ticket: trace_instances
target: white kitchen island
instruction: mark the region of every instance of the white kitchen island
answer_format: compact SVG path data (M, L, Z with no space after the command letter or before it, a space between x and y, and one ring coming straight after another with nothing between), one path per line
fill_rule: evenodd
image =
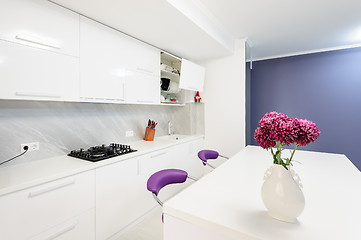
M270 239L274 240L287 239L314 239L318 240L323 239L361 239L361 172L343 155L296 150L294 159L300 163L294 162L294 169L300 176L304 186L303 190L306 202L305 208L295 224L282 222L274 219L268 215L261 199L261 188L265 170L272 165L271 153L256 146L248 146L215 170L202 178L174 197L166 202L163 207L164 217L164 240L204 239L211 240Z

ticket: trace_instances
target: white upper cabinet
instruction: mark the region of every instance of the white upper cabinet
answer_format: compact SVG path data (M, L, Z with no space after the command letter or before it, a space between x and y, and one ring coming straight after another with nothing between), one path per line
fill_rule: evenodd
M181 72L179 84L179 88L196 91L203 91L204 80L205 76L205 68L201 66L189 61L185 59L182 59L181 64Z
M59 6L44 0L1 0L0 15L0 39L8 41L33 47L74 56L79 56L79 15Z
M85 100L105 102L121 102L125 101L124 85L125 75L125 67L126 61L122 55L126 50L121 43L123 40L121 35L115 30L87 18L81 16L80 23L80 97Z
M144 104L160 103L160 85L159 76L137 70L128 70L126 76L126 99L127 103Z
M79 101L79 58L77 57L79 53L79 16L61 7L45 1L31 0L1 0L0 15L0 77L2 85L0 89L0 99L7 99L43 100L58 101Z
M130 48L131 50L128 61L130 63L134 66L133 69L137 71L149 74L155 75L159 77L160 76L160 72L159 68L160 64L160 50L147 44L135 39L132 39Z
M87 101L116 102L139 103L155 103L159 102L159 51L154 48L104 25L84 17L80 18L80 92L81 98Z
M58 54L38 49L30 48L26 46L18 45L4 41L0 41L0 77L2 85L0 89L0 99L7 99L32 100L63 101L78 101L79 89L78 82L79 76L78 72L79 64L79 59L74 57Z

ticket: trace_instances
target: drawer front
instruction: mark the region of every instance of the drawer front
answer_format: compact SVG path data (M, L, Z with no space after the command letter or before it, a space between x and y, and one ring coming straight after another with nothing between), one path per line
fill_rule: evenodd
M52 228L36 236L29 239L30 240L71 240L79 239L90 240L95 240L95 210L91 209L80 215L71 219Z
M0 233L1 238L10 240L11 239L17 240L22 239L26 239L67 220L89 209L94 208L95 204L95 180L94 171L87 172L50 182L31 188L0 197L0 211L2 214L0 221L1 228Z

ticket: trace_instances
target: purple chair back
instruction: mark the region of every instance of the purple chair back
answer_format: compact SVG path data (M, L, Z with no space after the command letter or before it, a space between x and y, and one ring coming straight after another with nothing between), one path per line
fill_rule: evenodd
M165 186L171 184L178 183L182 183L186 181L188 175L186 171L178 169L164 169L166 170L162 170L155 173L148 179L147 184L147 189L151 192L155 194L157 196L160 190Z
M220 154L216 151L212 150L200 150L202 151L198 152L198 156L202 161L205 166L206 164L204 163L206 163L208 159L217 159L219 155Z

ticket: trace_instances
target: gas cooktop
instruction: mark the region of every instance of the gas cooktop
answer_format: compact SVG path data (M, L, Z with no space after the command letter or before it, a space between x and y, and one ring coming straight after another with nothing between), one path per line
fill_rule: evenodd
M72 151L67 155L89 161L95 162L106 159L118 156L137 151L138 150L131 149L129 145L118 144L116 143L112 143L108 146L104 145L91 147L89 149L85 150L81 148L80 150L74 150Z

